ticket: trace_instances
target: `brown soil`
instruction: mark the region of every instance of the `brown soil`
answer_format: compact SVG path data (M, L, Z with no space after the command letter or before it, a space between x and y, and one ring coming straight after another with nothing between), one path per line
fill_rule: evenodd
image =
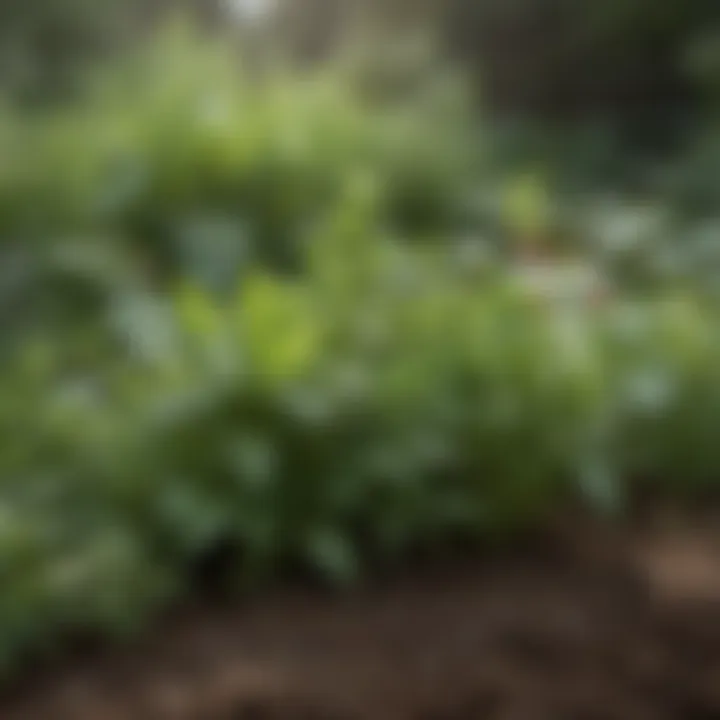
M519 720L720 720L720 531L702 529L697 521L691 528L658 522L640 532L584 526L535 539L521 548L434 566L342 597L311 590L289 590L233 608L207 604L166 620L162 629L133 647L96 652L28 679L0 704L1 720Z

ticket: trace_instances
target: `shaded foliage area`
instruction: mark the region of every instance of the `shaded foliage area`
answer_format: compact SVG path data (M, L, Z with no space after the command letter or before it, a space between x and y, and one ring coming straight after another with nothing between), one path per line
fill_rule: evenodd
M673 133L684 118L708 107L701 88L719 76L717 47L720 27L720 11L712 0L669 0L660 6L647 0L628 0L599 3L592 0L482 0L359 2L355 0L303 0L280 3L265 24L273 27L262 42L278 42L296 56L325 58L360 26L384 33L391 44L410 28L430 28L449 55L460 59L477 74L484 103L502 117L532 116L543 119L617 121L629 124L633 139L642 141L648 129L663 124L657 132ZM159 17L186 11L215 30L228 26L228 11L219 0L153 0L149 3L112 0L31 0L25 3L6 4L0 11L0 79L4 86L31 98L66 92L82 67L127 46L153 29Z
M684 107L694 99L693 80L687 66L687 55L694 44L711 30L717 31L720 14L715 4L704 1L663 3L662 7L640 0L624 2L568 2L564 0L533 0L505 3L458 1L451 25L461 53L477 64L485 80L484 88L492 105L505 112L564 116L620 114L644 123L653 123Z
M712 0L669 0L660 6L647 0L617 0L609 3L592 0L462 0L413 2L408 1L327 3L320 0L286 4L288 16L296 20L287 23L286 33L303 52L326 53L334 46L330 40L358 24L358 16L377 30L385 27L391 44L404 29L428 27L449 55L459 59L477 76L480 94L487 108L505 119L530 118L568 122L588 121L621 124L636 144L646 139L648 131L656 133L658 142L678 131L710 106L705 87L718 73L718 53L714 48L720 35L720 10ZM329 12L330 5L345 21Z

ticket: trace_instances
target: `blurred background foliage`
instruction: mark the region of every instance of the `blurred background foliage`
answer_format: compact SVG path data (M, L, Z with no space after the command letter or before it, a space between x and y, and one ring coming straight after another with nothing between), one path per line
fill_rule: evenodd
M590 0L259 0L95 0L30 0L7 5L0 12L0 67L5 85L22 91L45 92L59 81L62 87L81 62L95 62L99 54L126 49L129 44L152 31L163 17L181 12L217 31L228 28L228 19L236 21L233 33L247 32L249 23L263 30L265 37L297 57L325 57L353 36L369 30L392 39L412 31L430 31L440 45L478 74L484 98L494 111L522 116L620 118L658 121L658 107L665 119L704 101L698 82L707 88L717 84L718 66L717 51L720 11L712 0L668 0L659 5L648 0L611 0L601 3Z
M0 8L0 566L0 660L8 669L77 629L127 633L163 603L191 591L204 561L228 550L230 584L255 585L285 563L301 563L335 582L354 582L369 565L397 562L411 549L445 539L511 530L542 518L570 496L601 512L621 512L647 482L679 499L717 488L720 466L715 435L720 417L720 212L718 101L720 77L716 5L701 0L588 2L553 0L416 1L288 0L269 6L256 2L28 0Z

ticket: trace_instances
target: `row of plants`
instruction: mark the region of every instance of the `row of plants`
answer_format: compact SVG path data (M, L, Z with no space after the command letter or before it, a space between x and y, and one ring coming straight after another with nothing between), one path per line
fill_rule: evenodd
M563 213L534 174L509 183L485 164L482 143L451 86L431 83L410 102L377 102L356 91L343 72L292 78L239 74L235 57L224 49L195 49L188 36L172 36L91 89L83 103L38 117L5 112L0 129L0 286L3 329L0 386L0 660L9 672L26 658L77 632L127 633L158 609L192 591L196 568L222 549L238 586L257 586L285 566L301 564L338 583L354 581L376 563L399 560L416 547L449 538L471 539L540 521L565 499L582 498L599 510L618 511L628 504L641 479L687 495L716 481L720 470L713 434L720 409L720 348L716 306L689 272L649 272L646 284L626 277L618 267L646 269L662 256L651 242L659 236L657 215L650 207L595 202L581 212ZM553 280L533 289L507 256L508 244L551 243L563 235L623 289L600 305L583 302L583 288L566 292Z
M303 252L302 272L290 277L256 263L246 266L232 292L219 295L187 281L164 293L135 289L122 298L126 321L107 325L108 345L84 354L81 340L57 342L44 335L19 345L2 378L0 482L0 649L7 668L72 631L127 632L161 605L192 591L193 569L222 548L232 560L228 568L241 588L269 580L280 568L300 564L338 583L353 582L372 564L400 559L413 549L450 538L472 539L533 524L571 498L586 500L598 511L620 511L631 501L637 479L688 497L717 480L720 470L714 434L720 415L720 340L715 310L686 294L649 299L615 299L600 306L541 296L494 262L462 263L444 249L412 247L390 236L378 221L377 197L365 182L351 184Z

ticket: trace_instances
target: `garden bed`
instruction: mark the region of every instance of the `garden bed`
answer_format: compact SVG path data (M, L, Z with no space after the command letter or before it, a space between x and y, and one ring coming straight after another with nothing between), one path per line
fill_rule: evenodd
M239 605L206 599L167 618L155 632L122 649L83 650L76 657L35 672L4 697L0 710L2 720L202 720L278 718L313 720L347 719L488 720L707 720L720 717L720 533L710 520L679 521L657 516L628 528L586 522L560 523L554 531L527 537L510 547L450 562L441 558L421 562L419 567L339 597L300 583Z

